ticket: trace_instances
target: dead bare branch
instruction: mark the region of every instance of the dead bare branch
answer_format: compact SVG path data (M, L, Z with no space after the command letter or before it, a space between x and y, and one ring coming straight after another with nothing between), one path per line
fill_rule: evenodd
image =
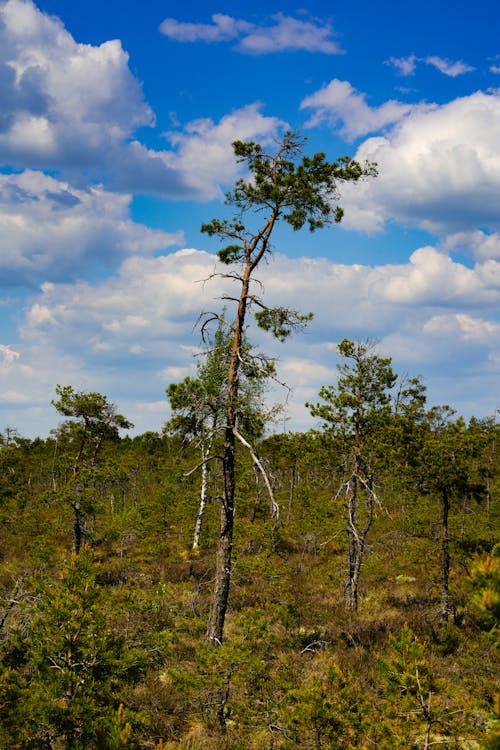
M248 449L255 464L261 473L269 495L271 503L271 513L273 520L277 521L279 518L279 513L280 511L279 506L274 497L274 494L267 474L261 462L251 444L240 434L236 428L233 428L233 433L238 440Z

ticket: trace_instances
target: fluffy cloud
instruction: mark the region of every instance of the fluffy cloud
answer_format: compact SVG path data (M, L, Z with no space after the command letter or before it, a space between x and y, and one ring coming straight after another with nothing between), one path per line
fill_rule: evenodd
M423 63L431 66L435 68L445 75L453 78L466 73L474 71L473 67L461 61L453 61L433 55L425 57L418 57L414 55L401 58L390 57L386 63L396 68L400 75L406 76L413 75L415 71L417 63Z
M156 346L166 338L179 338L179 358L186 357L184 334L200 311L211 309L228 289L229 281L213 275L221 269L212 255L201 251L185 249L163 257L148 259L133 257L123 262L119 275L93 285L85 282L74 284L44 284L39 297L29 310L23 332L25 340L47 341L65 337L69 328L79 324L81 333L74 352L81 351L82 340L86 341L88 356L104 357L108 363L131 353L133 346L162 361L165 356L163 344L157 351ZM500 302L500 263L490 261L468 268L431 247L417 249L406 264L379 266L341 265L322 259L303 258L294 260L279 255L259 274L267 300L274 304L303 307L303 299L314 300L315 329L320 335L347 330L378 336L388 327L400 325L401 317L420 315L423 321L441 307L447 315L456 308L463 311L478 309L496 310ZM333 297L337 312L333 321L330 312Z
M108 41L98 47L76 43L58 19L42 14L30 0L7 0L0 9L0 73L5 94L0 135L0 156L13 164L29 160L33 166L71 162L79 166L87 165L94 156L124 140L137 126L153 124L153 114L144 101L140 86L129 70L128 57L118 40Z
M391 56L384 64L392 66L398 70L399 74L405 76L409 76L414 74L417 62L419 59L414 55L410 55L406 57L398 58Z
M384 295L386 299L397 303L432 304L446 305L453 304L470 305L487 304L496 305L500 304L500 263L489 261L472 269L454 261L446 255L431 247L424 247L415 251L411 256L407 265L396 267L385 267L383 273L386 278L384 284Z
M257 55L292 50L300 50L330 54L339 54L342 50L333 38L334 34L331 26L315 20L302 20L279 13L272 16L272 24L258 25L223 14L212 14L212 24L181 22L172 18L165 19L160 26L160 31L169 38L181 42L191 42L202 41L211 43L225 41L240 40L235 48L241 52Z
M425 324L423 328L424 333L449 340L456 337L465 342L472 341L478 343L490 341L498 342L500 339L500 324L493 321L475 318L463 313L458 313L449 315L437 315L428 320Z
M386 221L392 219L408 226L416 226L438 234L476 231L478 226L493 231L500 229L498 206L498 196L500 189L500 145L496 135L500 127L500 96L478 92L443 105L414 109L382 137L371 137L359 147L355 158L378 162L379 177L357 186L346 185L343 191L343 203L346 209L345 227L376 231L381 229Z
M218 192L218 181L232 178L236 170L228 146L234 139L252 137L265 139L274 135L279 125L278 119L263 117L257 104L237 110L216 124L208 120L197 120L187 125L185 131L169 138L175 149L152 150L133 137L138 126L154 125L154 115L144 100L140 85L129 69L128 56L117 39L96 46L77 43L58 19L41 13L30 0L7 0L0 8L0 85L2 89L2 111L0 115L0 162L18 168L25 167L56 170L66 175L74 184L89 177L105 182L112 189L128 192L156 193L171 198L213 198Z
M39 11L31 0L6 0L0 7L0 83L2 90L2 112L0 116L0 162L18 168L28 167L59 170L71 174L74 180L82 168L88 176L109 180L125 190L133 189L136 174L141 189L173 196L185 195L187 191L182 174L169 166L167 152L152 153L130 139L137 127L155 124L153 113L144 100L140 85L128 68L128 57L119 40L108 41L98 46L77 43L57 18L46 15Z
M474 67L460 61L453 61L437 56L429 56L423 59L425 63L434 67L446 76L454 78L465 73L474 71Z
M378 107L370 107L366 101L366 95L355 90L349 82L333 79L329 84L303 100L300 105L301 109L311 109L315 112L306 124L307 127L315 127L324 122L335 128L339 123L343 123L339 132L349 140L380 130L400 120L411 111L415 109L415 105L406 104L392 100L386 102Z
M130 368L146 362L158 372L164 365L167 350L170 365L183 364L185 357L185 339L190 340L189 332L204 300L208 306L211 296L221 293L221 283L211 283L209 293L204 282L213 270L215 263L214 258L206 253L189 250L182 251L154 259L130 258L122 264L119 274L95 284L81 281L75 284L42 284L40 296L27 313L26 322L22 332L24 340L58 347L77 356L84 351L85 357L106 367L128 360ZM74 340L68 334L72 329L79 330L79 340Z
M242 33L252 31L253 25L246 22L237 20L230 16L223 14L213 14L211 17L213 24L181 22L173 18L166 18L161 24L159 28L162 34L171 39L181 42L195 42L199 41L210 42L217 42L233 40L237 38Z
M307 299L316 317L306 332L291 338L284 347L274 342L263 332L253 331L250 338L279 357L278 373L294 390L288 402L294 418L304 420L303 402L314 397L321 385L335 380L335 343L346 336L359 340L371 336L381 341L381 350L394 358L397 371L426 375L432 398L436 401L435 384L492 377L500 364L500 325L496 317L500 300L500 264L490 260L471 269L451 260L433 247L417 249L407 264L375 267L335 264L325 259L291 259L279 255L258 274L263 285L259 290L270 304L285 305L303 309ZM200 312L220 309L231 282L212 275L218 268L214 255L187 249L159 258L129 258L123 263L119 274L94 284L44 284L28 310L21 328L22 340L17 347L2 346L4 392L31 394L27 408L43 409L50 416L49 402L56 382L72 383L76 387L106 392L141 429L160 428L166 411L155 412L147 406L160 400L167 384L195 370L194 354L200 344L200 333L192 327ZM477 392L476 415L493 410L494 389ZM13 396L9 421L23 429L21 406ZM439 401L451 401L439 393ZM450 376L449 362L455 365Z
M479 260L487 260L489 259L500 260L500 234L496 233L486 233L480 230L472 232L461 232L449 235L445 239L442 244L444 249L451 252L458 251L464 251L472 255Z
M172 150L155 151L147 148L137 141L132 141L121 155L115 154L109 161L107 172L110 183L116 189L134 192L154 193L179 199L211 200L222 195L220 185L231 184L241 171L229 145L235 140L256 139L263 143L272 142L286 124L275 117L267 117L261 113L261 103L254 103L235 110L216 122L209 118L199 118L187 123L182 131L164 132L164 137L173 146ZM175 180L165 179L167 174L176 176Z
M20 174L0 175L0 231L2 238L2 251L0 255L0 281L2 285L32 285L42 280L61 280L76 279L84 273L112 268L128 255L149 255L183 242L182 232L170 234L135 223L129 218L130 196L113 194L98 187L82 190L75 189L67 183L34 171L26 171Z
M259 104L251 104L225 116L217 124L208 118L198 119L188 124L182 133L172 133L166 134L170 141L176 147L176 155L172 156L171 163L174 167L186 175L186 182L195 193L204 198L214 198L221 195L219 184L232 184L239 171L239 167L228 144L236 140L259 140L264 143L269 143L274 141L285 124L277 118L262 116Z
M135 424L139 430L160 429L166 417L166 399L161 409L152 409L151 404L160 400L167 384L194 370L193 350L200 342L200 336L193 333L193 324L205 301L208 308L213 296L221 292L221 284L211 284L209 293L204 282L215 266L214 258L205 253L185 250L168 256L154 259L131 258L124 262L118 275L93 284L81 281L74 284L43 284L38 295L33 299L20 330L21 342L16 348L3 343L0 349L0 364L5 402L2 408L2 422L16 425L23 434L44 434L57 423L57 417L50 405L56 383L71 384L78 388L106 393ZM18 394L28 394L28 403L21 405Z
M419 372L424 375L427 382L432 389L434 403L449 403L461 412L478 416L492 414L498 407L498 379L500 368L500 325L497 321L461 312L433 314L426 319L405 322L401 330L389 332L381 341L380 345L383 351L393 356L395 360L404 362L409 373Z

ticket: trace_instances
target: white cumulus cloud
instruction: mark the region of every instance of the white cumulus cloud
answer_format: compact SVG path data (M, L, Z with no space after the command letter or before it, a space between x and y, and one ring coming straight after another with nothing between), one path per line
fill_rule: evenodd
M449 315L437 315L429 319L425 324L423 328L424 333L439 337L457 337L465 341L486 342L490 340L498 344L500 343L500 324L494 321L479 319L464 313L458 313Z
M32 166L64 164L85 165L96 155L124 141L136 127L153 124L153 113L144 101L140 85L129 70L128 56L117 39L95 46L77 43L58 19L41 13L30 0L7 0L0 8L0 76L3 92L3 103L0 124L0 157L17 164L24 164L28 159Z
M0 255L0 282L4 287L10 285L33 285L40 281L76 279L84 273L113 268L129 255L150 255L184 241L182 232L170 233L152 229L131 220L130 215L131 196L112 193L98 186L83 190L74 188L68 183L35 171L28 170L18 174L0 174L0 234L2 238L2 249Z
M26 167L55 170L75 183L90 178L107 183L108 188L126 192L153 193L172 198L213 198L217 193L217 180L224 179L215 134L221 140L227 136L223 149L230 154L230 140L248 137L264 138L275 133L278 121L260 114L258 104L236 111L216 124L201 119L187 124L186 130L171 138L178 147L156 150L148 148L134 136L138 127L155 125L154 114L144 99L141 86L130 70L128 55L118 40L110 40L98 46L77 43L58 18L42 13L31 0L6 0L0 7L0 89L2 93L2 106L0 114L0 163L21 169ZM195 152L200 161L202 175L194 176L191 154Z
M500 234L496 232L489 233L479 230L469 232L460 232L448 235L442 243L445 250L450 251L464 251L472 255L479 260L486 260L491 259L500 261Z
M367 103L365 94L356 91L349 82L333 79L330 83L303 100L300 105L301 109L313 110L313 115L306 124L307 127L314 127L325 122L335 129L340 124L339 133L350 140L381 130L399 121L415 109L415 105L407 104L392 100L386 102L379 106L372 107Z
M456 99L446 104L414 109L384 135L367 139L358 149L355 158L378 162L379 177L356 186L346 185L343 189L343 204L346 208L345 227L379 231L387 220L395 220L405 225L416 226L440 234L476 231L479 226L494 232L500 230L500 215L498 211L498 195L500 191L500 143L497 137L500 127L500 95L477 92L471 95Z
M302 19L278 13L271 17L272 22L260 25L219 13L211 16L212 24L184 22L171 18L165 19L160 26L160 31L169 38L179 42L193 42L202 41L210 43L239 40L235 48L240 52L257 55L294 50L298 50L328 54L340 54L342 50L334 38L334 31L330 24L321 22L315 19Z
M223 117L216 123L208 117L192 121L179 133L165 134L176 149L176 154L171 159L171 165L186 175L186 182L199 197L214 198L221 195L219 184L232 184L240 169L229 145L236 140L252 140L259 139L263 144L273 142L286 124L277 118L264 116L260 111L261 107L259 103L245 106Z
M411 256L408 264L388 269L385 275L387 276L384 292L386 299L396 302L402 302L434 304L467 304L489 303L500 305L500 264L495 262L496 274L485 273L485 264L480 264L472 269L452 260L449 256L439 252L434 248L429 246L416 250ZM490 263L488 263L489 270L493 270Z
M219 195L219 183L231 181L237 170L230 146L232 140L248 138L264 139L274 137L282 124L277 118L263 116L259 103L237 109L216 123L208 119L196 119L175 134L168 134L170 147L156 150L145 145L135 136L138 127L155 125L155 115L144 99L141 86L130 70L128 55L118 40L110 40L98 46L78 43L57 18L41 12L31 0L6 0L0 7L0 89L3 95L0 115L0 165L22 168L51 170L79 187L88 179L106 184L109 189L129 193L149 193L177 199L211 199ZM225 16L216 16L220 28L225 28ZM280 29L289 22L284 16L275 26Z
M498 310L500 306L500 264L486 261L469 268L431 247L416 249L408 263L381 266L343 265L323 259L277 257L258 274L263 285L254 288L269 304L288 306L316 314L307 331L280 345L263 332L253 329L249 337L278 358L278 376L294 389L289 397L289 411L302 421L305 414L302 402L313 399L320 386L335 379L336 345L343 337L380 339L382 352L393 357L397 371L424 375L432 398L450 402L450 397L442 398L440 389L471 378L483 385L472 413L485 414L492 410L496 392L489 380L499 373L500 353ZM166 413L159 409L156 422L144 404L158 402L168 384L194 371L196 360L193 356L202 340L194 325L201 311L220 310L230 281L211 277L219 268L214 255L191 248L156 258L129 258L123 262L119 274L94 283L44 284L32 301L21 326L21 343L14 348L4 344L0 351L8 365L2 371L5 391L30 393L28 408L45 408L46 420L54 419L49 404L55 382L62 382L107 393L141 429L160 429ZM19 418L8 420L23 429L20 405L11 404ZM457 394L456 406L462 410L463 394ZM286 399L284 391L277 398Z

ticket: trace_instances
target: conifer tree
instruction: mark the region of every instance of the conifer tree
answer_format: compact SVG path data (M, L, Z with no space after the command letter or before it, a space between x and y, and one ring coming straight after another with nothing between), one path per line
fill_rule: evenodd
M345 495L346 528L348 543L346 590L346 603L349 610L356 610L358 606L358 589L361 566L365 552L367 536L372 525L375 505L379 501L375 484L380 456L384 453L382 441L387 439L387 431L391 409L391 392L397 377L391 369L391 358L383 358L370 352L374 345L344 339L338 346L338 351L348 362L338 366L339 377L336 385L324 387L318 392L324 403L308 405L313 416L321 418L325 429L336 437L340 442L343 467L343 481L337 495Z
M128 429L134 426L125 417L117 412L115 405L102 394L94 392L76 392L72 386L56 385L56 392L59 398L51 402L58 412L74 421L63 424L62 429L69 433L70 443L74 448L71 477L61 491L68 500L73 510L74 518L73 529L75 553L79 552L85 540L84 515L84 500L88 484L87 480L96 465L98 456L106 439L118 437L119 429Z
M219 443L226 424L227 396L227 370L231 353L232 332L220 320L213 337L208 337L206 350L199 354L196 378L187 377L180 383L172 383L166 391L173 415L165 426L166 431L180 435L189 442L197 445L201 451L201 461L194 469L201 468L201 485L198 511L192 545L194 551L199 547L202 524L207 502L210 463L220 455L212 450ZM273 362L257 355L244 336L242 344L241 380L236 415L238 431L251 440L261 436L266 422L274 417L275 409L266 409L263 402L265 379L275 371Z
M116 716L112 690L115 677L124 668L125 650L123 640L113 634L108 627L100 589L96 579L98 568L90 549L84 548L78 555L74 553L62 569L57 581L37 575L34 588L35 598L25 633L18 632L19 643L17 647L20 661L24 663L23 678L18 685L17 705L15 709L22 722L16 738L20 744L16 747L70 750L86 750L91 747L109 750L127 745L132 747L134 742L119 744L119 728L124 738L131 733L123 719L123 708L120 716Z
M462 417L453 420L455 412L448 405L431 408L427 413L424 428L424 438L419 454L420 464L419 468L421 489L436 500L440 507L441 589L440 619L443 624L449 620L454 610L453 600L450 591L450 578L452 535L450 531L450 513L453 503L460 502L467 498L480 502L487 494L486 474L477 471L475 463L484 451L485 446L495 438L494 425L488 421L481 423L474 419L469 426Z
M288 131L274 153L267 153L259 143L237 141L232 145L237 159L248 167L249 177L237 180L234 189L226 194L226 204L234 209L233 219L215 219L201 227L201 231L218 238L224 246L218 253L219 260L232 268L224 276L236 284L237 291L228 297L236 306L235 318L229 325L232 338L231 351L227 371L227 399L223 456L223 478L224 482L214 588L207 630L207 640L214 645L222 644L231 576L235 490L235 443L240 438L237 427L237 417L243 338L248 312L256 308L255 317L259 326L281 340L286 339L293 329L303 327L311 318L311 314L301 314L295 310L282 307L269 307L255 292L252 284L257 268L271 252L271 237L281 221L298 231L306 224L312 232L333 221L341 222L343 209L337 204L340 185L376 174L373 164L362 165L348 157L343 157L334 162L328 162L323 152L310 157L302 155L304 140Z

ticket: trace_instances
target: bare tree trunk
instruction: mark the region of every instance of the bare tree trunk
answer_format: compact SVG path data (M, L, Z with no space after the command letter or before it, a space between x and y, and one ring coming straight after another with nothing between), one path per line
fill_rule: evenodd
M449 590L450 557L449 546L449 536L448 519L450 506L449 497L445 491L442 495L442 541L441 545L442 553L441 597L441 612L440 614L442 622L448 622L451 611L451 606Z
M288 506L287 519L287 523L290 522L292 507L294 499L295 489L297 478L297 460L294 456L294 462L292 466L291 472L290 485Z
M460 535L460 539L463 539L465 535L465 530L466 516L468 509L468 497L465 493L463 500L462 506L461 521Z
M366 481L356 473L348 483L348 500L347 529L349 545L348 554L348 573L346 585L346 606L349 611L358 611L358 590L361 566L364 558L367 536L373 521L374 503L376 497L371 476ZM359 506L360 501L363 505L364 526L363 519L359 517ZM366 499L363 497L366 492Z
M206 636L208 642L217 646L222 644L225 619L227 609L231 576L234 518L236 405L239 387L239 371L241 346L249 291L250 279L253 268L252 263L247 263L242 279L242 285L235 324L228 375L227 417L223 455L223 474L224 490L221 504L220 531L217 547L215 580Z
M220 533L217 546L216 561L216 570L214 588L206 635L207 641L213 645L218 646L222 644L225 619L229 595L230 584L233 540L235 473L234 465L235 437L231 427L226 427L223 464L224 486L224 493L221 504Z
M219 695L219 700L217 708L217 716L221 732L225 734L227 730L226 719L228 715L227 706L230 696L232 675L235 668L231 666Z
M202 454L203 461L202 466L202 476L199 507L195 526L192 549L196 551L199 547L203 518L205 513L207 503L209 470L207 461L210 450L210 445L203 447Z
M349 611L357 612L358 606L358 592L361 566L364 557L365 543L365 535L364 531L354 539L352 553L350 547L350 555L352 554L352 558L349 562L350 567L349 572L349 578L347 586L347 607Z
M72 505L74 512L73 532L74 540L74 550L77 555L80 552L83 540L84 540L84 532L82 522L82 515L79 502L75 500Z
M358 604L357 583L359 576L359 552L357 542L356 522L357 502L357 484L356 477L353 477L349 483L348 494L347 521L348 547L348 569L346 587L346 605L348 610L356 612ZM358 571L358 576L356 576L356 568Z

